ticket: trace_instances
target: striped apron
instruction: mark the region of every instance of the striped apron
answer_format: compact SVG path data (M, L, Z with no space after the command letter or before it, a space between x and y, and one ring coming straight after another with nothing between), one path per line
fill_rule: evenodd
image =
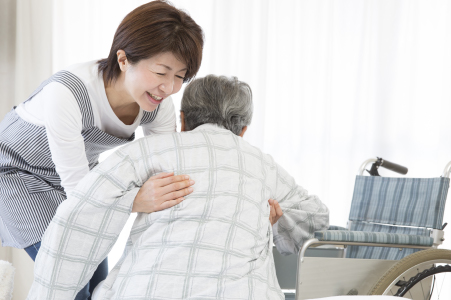
M25 248L40 241L43 234L55 213L59 204L67 198L51 156L45 128L23 121L15 111L15 106L5 117L0 124L0 234L3 246L9 246L19 248ZM74 95L81 111L82 119L82 135L84 139L86 156L88 160L90 170L97 165L100 153L134 140L134 134L128 139L119 138L106 133L95 126L91 103L86 87L78 77L67 71L61 71L42 83L27 101L29 101L50 82L59 82L68 88ZM144 112L140 125L152 122L158 113L159 106L154 112Z

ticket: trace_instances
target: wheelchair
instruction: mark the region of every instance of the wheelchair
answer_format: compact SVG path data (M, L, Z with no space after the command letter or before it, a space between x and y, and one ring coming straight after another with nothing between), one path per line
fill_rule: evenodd
M343 295L387 295L403 297L414 300L451 299L451 294L447 294L446 298L439 298L444 288L451 290L451 250L437 249L444 241L444 229L447 223L443 224L444 209L450 182L451 162L446 166L441 178L414 178L380 177L377 168L382 167L401 174L407 174L407 168L390 162L381 158L366 160L361 166L356 179L347 228L331 225L328 230L315 232L312 238L304 243L297 256L297 264L295 293L285 290L286 299L301 300ZM288 276L280 266L281 258L275 252L276 271L279 278ZM327 257L313 257L319 255L308 255L312 250L317 252L334 250L337 254ZM362 176L366 170L371 176ZM365 168L371 163L370 171ZM287 288L281 284L282 289Z

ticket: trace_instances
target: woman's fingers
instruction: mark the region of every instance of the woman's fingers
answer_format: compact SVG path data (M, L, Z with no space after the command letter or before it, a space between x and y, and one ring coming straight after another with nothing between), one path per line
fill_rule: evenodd
M158 178L155 183L157 187L163 187L173 183L180 182L185 180L189 180L191 178L187 175L177 175L175 176L167 176L163 178Z
M162 179L163 178L169 177L174 175L174 173L172 172L164 172L160 173L149 178L148 180Z
M278 202L276 201L274 201L274 206L277 218L280 218L283 214L283 212Z
M183 197L193 192L193 188L192 187L188 187L174 192L171 192L159 197L159 199L161 202L165 202L173 200L178 198Z
M272 200L271 198L269 201L268 199L268 202L270 206L269 220L272 226L273 224L274 226L273 217L275 214L275 212Z
M182 181L171 183L165 186L162 186L159 192L159 193L162 197L164 195L172 192L181 190L191 186L195 183L194 180L184 180Z
M181 197L174 200L170 200L163 202L160 206L160 210L163 210L174 206L182 202L184 199L185 198Z
M270 212L269 219L271 223L271 225L274 225L283 214L283 212L279 204L276 200L270 199L268 201L270 205Z
M276 215L276 211L274 207L274 205L270 205L270 218L274 218Z
M160 173L160 174L150 177L140 189L133 202L132 212L140 212L149 213L165 209L173 206L184 200L184 196L190 194L194 190L190 186L194 184L194 181L190 180L189 176L185 175L180 175L174 176L173 173Z

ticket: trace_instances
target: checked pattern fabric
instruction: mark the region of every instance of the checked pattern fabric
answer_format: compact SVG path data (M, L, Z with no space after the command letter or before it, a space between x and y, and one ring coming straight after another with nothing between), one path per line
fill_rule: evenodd
M130 214L134 199L139 189L148 178L163 171L173 171L177 174L188 174L196 181L193 192L181 203L169 209L149 214L141 213L137 216L121 259L103 282L95 290L93 299L285 299L276 279L272 250L273 237L280 252L294 253L317 231L328 228L328 208L315 196L309 195L270 157L227 130L211 124L205 124L190 132L145 137L121 148L90 172L60 206L45 234L35 265L35 277L28 299L73 299L77 293L89 280L97 266L109 253ZM268 198L277 199L285 213L274 227L270 226Z

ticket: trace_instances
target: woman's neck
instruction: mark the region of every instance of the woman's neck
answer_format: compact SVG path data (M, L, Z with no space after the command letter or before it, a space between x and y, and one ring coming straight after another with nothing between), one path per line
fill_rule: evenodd
M129 125L133 124L136 118L139 113L139 105L132 99L128 93L124 88L122 75L118 79L107 84L104 76L104 85L107 98L110 105L112 109L115 114L124 124Z

